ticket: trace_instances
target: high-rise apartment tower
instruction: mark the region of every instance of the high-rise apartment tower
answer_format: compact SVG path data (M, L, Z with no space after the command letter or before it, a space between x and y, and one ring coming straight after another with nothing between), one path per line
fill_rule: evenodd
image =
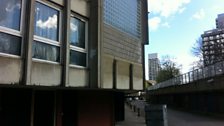
M160 63L158 58L158 54L156 53L151 53L153 54L149 54L148 57L148 66L149 70L148 68L149 74L149 80L151 80L155 81L157 77L158 73L160 69Z
M203 55L204 65L207 66L224 60L224 14L219 14L216 20L216 29L209 30L204 32L205 33L201 35L202 39L203 49Z

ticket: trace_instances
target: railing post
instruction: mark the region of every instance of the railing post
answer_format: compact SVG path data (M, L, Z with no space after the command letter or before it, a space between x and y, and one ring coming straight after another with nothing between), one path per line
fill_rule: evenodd
M195 80L199 80L199 69L197 69L196 72L197 76L196 74L197 79Z
M221 64L221 71L222 69L221 74L223 74L224 72L224 68L223 67L224 61L222 61Z
M190 73L191 72L188 72L188 78L189 78L188 82L189 84L191 80Z
M217 75L216 74L216 67L217 63L213 65L214 75L213 76Z

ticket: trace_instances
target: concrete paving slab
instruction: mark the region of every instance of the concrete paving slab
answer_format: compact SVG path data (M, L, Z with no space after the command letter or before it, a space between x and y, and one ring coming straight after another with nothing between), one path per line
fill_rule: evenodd
M133 112L129 107L125 105L125 121L119 122L114 126L146 126L145 122L145 118L141 116L139 117L138 118L137 113Z

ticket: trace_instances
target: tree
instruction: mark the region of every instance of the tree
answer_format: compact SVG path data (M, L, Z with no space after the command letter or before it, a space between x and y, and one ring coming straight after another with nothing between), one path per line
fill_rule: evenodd
M180 65L179 65L173 61L175 60L173 59L171 59L170 56L166 56L164 57L163 58L161 64L161 68L156 79L157 83L162 82L175 77L179 75L180 75Z
M202 68L204 66L203 63L203 42L201 37L199 37L195 42L191 49L191 51L192 55L198 58L198 60L192 63L193 68L192 69Z

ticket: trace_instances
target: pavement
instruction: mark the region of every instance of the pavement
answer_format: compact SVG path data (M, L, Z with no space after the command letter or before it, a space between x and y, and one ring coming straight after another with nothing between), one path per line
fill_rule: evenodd
M191 113L187 112L179 111L171 109L168 109L168 114L167 112L168 120L168 126L224 126L224 117L223 119L219 118L217 118L209 116L205 116Z
M146 126L145 122L145 118L141 116L139 117L138 117L136 112L132 112L134 111L132 110L126 105L125 106L125 121L119 122L116 124L114 125L117 126Z
M178 110L168 109L167 112L168 122L168 126L224 126L224 118L215 118L215 117L199 115L194 113L180 111ZM131 108L126 105L125 106L125 121L120 122L116 123L116 125L114 126L146 126L144 116L142 115L139 117L138 117L136 112L133 112L133 110L131 110Z

